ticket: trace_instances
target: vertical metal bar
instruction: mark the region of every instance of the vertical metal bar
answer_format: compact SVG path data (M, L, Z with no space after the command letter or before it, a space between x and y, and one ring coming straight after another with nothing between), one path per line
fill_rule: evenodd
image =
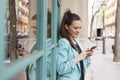
M47 0L37 0L37 49L40 50L44 50L44 52L43 57L37 60L36 63L36 76L37 80L46 80L47 76L47 72L46 68L47 70L46 65L46 47L47 33Z
M44 5L46 5L45 1L46 3L46 0L37 0L37 42L36 46L37 44L37 49L42 50L43 50L44 46L43 44L45 39L44 38L46 35L46 31L44 30L46 26L45 27L45 23L47 19L46 15L47 17L46 12L46 8L45 10L46 6Z
M53 43L56 44L57 34L56 36L57 32L57 0L52 0L52 35Z
M43 68L43 63L44 65L43 60L43 55L42 57L36 60L36 80L43 80L43 74L44 76L43 71L44 73Z
M105 48L105 29L104 16L104 9L103 12L103 20L102 18L103 22L103 54L105 54L106 53Z
M7 0L2 0L0 4L0 12L1 10L0 17L0 34L1 32L0 37L0 47L1 45L0 50L0 75L1 73L0 78L1 80L5 80L4 79L5 76L3 76L4 68L3 61L4 63L6 52L5 53L6 45L5 47L6 43L5 37L6 31L6 19L7 21L6 17L6 13L7 9L6 10L7 4Z
M57 0L52 0L52 42L55 46L56 45L57 39L57 34L56 36L57 32ZM51 58L52 56L51 60L52 58L52 63L51 67L52 71L51 80L56 80L56 48L53 48L52 51L51 56L52 54Z

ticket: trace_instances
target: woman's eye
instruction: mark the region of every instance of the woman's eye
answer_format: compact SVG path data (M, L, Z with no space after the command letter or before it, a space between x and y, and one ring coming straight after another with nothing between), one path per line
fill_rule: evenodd
M81 27L74 27L74 29L81 29Z
M74 27L74 29L78 29L78 27Z

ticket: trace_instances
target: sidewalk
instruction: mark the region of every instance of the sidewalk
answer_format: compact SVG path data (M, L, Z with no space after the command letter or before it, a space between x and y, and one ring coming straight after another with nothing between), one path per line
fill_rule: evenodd
M112 61L113 59L113 55L111 46L114 42L114 40L110 39L106 39L106 54L102 54L102 41L98 41L97 43L98 47L95 51L93 56L91 58L92 64L93 76L93 80L120 80L120 75L119 77L120 73L120 63L116 63Z

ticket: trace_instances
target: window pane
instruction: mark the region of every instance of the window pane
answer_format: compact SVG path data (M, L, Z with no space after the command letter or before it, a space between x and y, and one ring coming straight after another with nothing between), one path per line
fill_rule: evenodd
M50 38L51 36L51 21L52 9L52 0L48 0L48 10L47 14L48 18L47 19L47 38Z

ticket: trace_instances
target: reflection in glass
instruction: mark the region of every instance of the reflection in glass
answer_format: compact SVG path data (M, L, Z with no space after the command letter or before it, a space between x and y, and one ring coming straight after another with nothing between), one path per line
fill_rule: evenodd
M47 38L50 38L51 36L51 12L48 10L47 16L48 14L47 26Z
M50 38L51 36L51 21L52 9L52 0L48 0L48 6L47 19L47 38Z

